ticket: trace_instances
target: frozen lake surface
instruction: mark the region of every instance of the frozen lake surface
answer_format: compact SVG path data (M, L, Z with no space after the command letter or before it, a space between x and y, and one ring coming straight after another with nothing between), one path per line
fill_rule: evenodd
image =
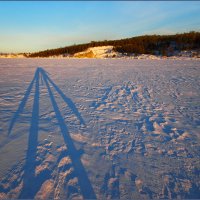
M0 59L0 199L29 199L33 198L42 199L160 199L195 199L200 198L200 84L200 61L182 60L155 60L95 59Z

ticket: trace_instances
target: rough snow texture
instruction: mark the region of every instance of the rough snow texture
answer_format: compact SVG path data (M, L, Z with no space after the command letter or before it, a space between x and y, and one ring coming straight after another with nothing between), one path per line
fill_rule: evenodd
M0 199L32 198L43 199L89 199L93 198L102 199L196 199L200 199L200 138L199 134L200 122L200 79L200 62L183 60L111 60L85 59L81 60L35 59L0 59L0 66Z

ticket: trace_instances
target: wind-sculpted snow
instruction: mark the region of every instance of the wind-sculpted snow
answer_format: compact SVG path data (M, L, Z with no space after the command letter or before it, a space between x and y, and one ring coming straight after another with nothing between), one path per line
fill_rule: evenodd
M200 79L200 61L162 60L120 60L108 59L104 60L86 59L82 60L76 59L67 60L49 59L0 59L0 181L0 199L138 199L200 199L200 139L199 135L200 121Z

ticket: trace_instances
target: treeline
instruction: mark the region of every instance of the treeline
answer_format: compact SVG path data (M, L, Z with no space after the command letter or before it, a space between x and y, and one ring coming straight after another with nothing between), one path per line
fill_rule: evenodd
M130 38L117 40L93 41L89 43L69 46L61 48L54 49L42 51L30 54L29 57L46 57L60 55L72 55L79 52L84 51L88 48L92 47L112 45L115 51L125 54L147 54L168 55L173 54L174 51L189 50L193 50L200 49L200 32L196 32L192 31L193 32L171 35L147 35Z

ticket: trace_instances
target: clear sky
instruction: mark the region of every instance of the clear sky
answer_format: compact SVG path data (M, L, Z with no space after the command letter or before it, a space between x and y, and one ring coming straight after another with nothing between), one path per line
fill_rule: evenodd
M123 1L89 1L91 2L81 1L73 2L67 1L55 2L41 1L33 2L29 1L25 2L6 2L0 1L0 52L31 52L53 48L61 47L74 44L89 42L93 40L118 39L146 34L169 34L187 32L192 30L196 31L200 31L200 1L133 1L129 2Z

